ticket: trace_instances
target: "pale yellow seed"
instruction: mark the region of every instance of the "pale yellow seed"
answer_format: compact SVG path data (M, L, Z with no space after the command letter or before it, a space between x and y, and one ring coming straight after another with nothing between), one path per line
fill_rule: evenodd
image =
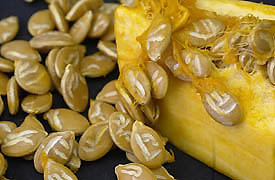
M9 81L7 85L7 96L8 108L11 115L15 115L18 111L19 107L19 89L18 85L14 76L9 80Z
M66 21L64 13L59 4L57 1L53 1L49 6L49 10L51 11L53 19L54 19L56 25L58 30L62 32L68 32L69 29L68 22Z
M0 57L0 72L8 72L6 73L14 72L14 63L13 65L12 61L5 59Z
M19 22L18 17L14 16L11 16L0 20L0 44L3 44L14 39L17 34L19 30Z
M46 93L48 94L40 95L29 95L24 98L21 104L21 106L23 110L24 111L31 114L38 114L43 113L47 111L51 108L52 104L52 94L50 93Z

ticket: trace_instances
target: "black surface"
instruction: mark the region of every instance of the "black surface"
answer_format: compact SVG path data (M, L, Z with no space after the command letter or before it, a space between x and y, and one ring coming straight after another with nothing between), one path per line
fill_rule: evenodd
M164 165L175 178L181 180L229 180L229 179L189 156L173 147L172 145L167 146L175 151L176 163ZM112 180L116 179L114 172L114 167L120 163L129 163L125 157L125 153L117 149L112 151L103 158L95 162L82 162L82 165L80 169L77 173L78 180ZM16 39L20 39L29 40L31 37L27 30L27 21L32 14L38 10L47 8L47 4L43 0L39 0L32 4L25 3L24 0L0 0L0 19L12 15L18 16L20 21L20 30ZM43 179L43 175L36 172L34 169L32 161L26 161L19 158L8 158L9 165L6 176L12 180L30 180ZM89 86L90 98L95 98L96 95L107 82L118 77L118 69L104 78L87 79ZM27 114L21 111L15 116L10 116L7 109L6 97L4 97L5 104L6 106L5 111L1 117L1 120L10 120L17 123L17 125L20 125L26 115ZM54 92L54 101L53 108L66 107L62 98L58 93ZM96 40L89 40L84 43L88 48L87 54L90 54L96 51ZM48 123L43 120L41 116L38 116L39 119L50 133ZM274 4L274 0L265 0L261 1L256 0L254 1L270 4ZM22 91L22 98L26 94ZM87 111L83 114L87 115Z

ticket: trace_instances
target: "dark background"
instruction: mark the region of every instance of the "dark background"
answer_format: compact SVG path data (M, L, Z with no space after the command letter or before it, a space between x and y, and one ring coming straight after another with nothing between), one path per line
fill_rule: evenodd
M229 180L229 179L189 156L173 147L172 145L168 145L168 147L173 149L175 153L176 159L175 163L164 165L168 170L176 179L183 180ZM77 173L78 180L115 180L114 167L119 164L129 163L125 157L125 153L117 149L107 154L105 157L95 162L82 162L82 165L80 169ZM31 37L27 30L27 23L30 16L38 10L47 8L47 4L42 0L36 0L36 2L31 4L25 3L24 0L0 0L0 19L13 15L18 16L20 21L20 30L16 38L17 39L29 40ZM6 177L12 180L24 180L43 179L43 175L36 172L33 166L33 162L24 160L20 158L7 158L9 165L6 173ZM87 79L89 86L89 90L90 98L95 98L96 95L107 82L118 77L118 70L116 67L116 70L104 78ZM0 120L9 120L15 122L20 125L26 115L22 110L15 116L10 116L8 112L6 97L3 97L5 104L5 110L3 114L0 118ZM53 94L54 101L53 108L66 107L66 106L61 96L55 91ZM96 48L97 40L86 40L84 43L88 48L87 55L97 51ZM42 116L38 116L39 120L43 123L49 133L50 129L46 121L43 120ZM275 4L275 1L271 0L253 0L256 2L263 2L267 4ZM21 90L20 97L22 98L27 94ZM105 0L105 2L112 2L112 0ZM83 113L87 116L87 112Z

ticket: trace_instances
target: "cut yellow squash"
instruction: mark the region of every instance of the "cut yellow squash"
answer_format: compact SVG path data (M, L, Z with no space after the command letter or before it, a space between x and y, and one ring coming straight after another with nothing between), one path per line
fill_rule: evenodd
M222 82L239 101L243 113L242 122L234 126L225 126L214 121L206 111L202 103L201 97L197 90L192 83L179 80L169 73L169 85L167 94L165 98L157 101L157 103L160 107L160 117L157 127L163 135L168 137L170 142L183 151L196 158L209 166L234 179L247 180L275 180L275 86L270 83L265 72L261 69L252 75L245 72L237 65L229 68L217 70L213 73L211 78L218 82ZM161 3L171 5L173 10L173 3L176 4L181 11L181 15L175 15L173 25L173 32L183 27L185 22L202 17L206 17L210 14L214 14L219 17L230 19L234 16L241 17L250 14L263 19L275 20L275 7L256 3L233 0L184 0L179 5L177 0L160 0ZM143 5L147 3L153 7L155 0L140 0L135 7L120 6L116 11L115 16L115 32L117 44L118 56L118 61L120 70L127 64L141 64L144 60L144 52L141 45L137 39L147 30L151 23L151 18L146 15L146 9ZM151 11L155 11L152 7Z

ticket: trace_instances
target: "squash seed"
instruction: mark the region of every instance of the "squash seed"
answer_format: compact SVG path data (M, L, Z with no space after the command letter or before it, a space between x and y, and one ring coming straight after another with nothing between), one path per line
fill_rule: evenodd
M88 11L74 23L70 30L70 33L73 39L76 43L81 43L85 39L89 32L91 27L91 23L93 18L93 15L92 11Z
M131 146L134 154L138 159L141 163L152 169L161 167L161 166L165 161L166 155L166 151L161 139L157 133L152 129L149 127L144 125L142 122L136 121L133 126L131 138Z
M267 65L267 71L268 77L270 81L274 86L275 84L275 70L274 72L275 68L275 59L273 58L271 58Z
M97 48L103 53L107 56L111 58L113 59L111 60L117 61L117 51L116 44L110 41L104 41L100 40L98 43Z
M12 76L7 85L7 96L8 108L11 115L15 115L18 111L19 107L19 89L18 85L14 76Z
M150 81L143 70L140 67L136 66L129 66L131 67L127 67L122 70L122 80L125 86L130 93L138 103L143 105L148 103L151 98L151 85Z
M46 131L42 131L42 130L24 126L25 127L19 127L12 130L12 132L7 135L3 141L1 148L2 152L7 156L14 157L22 157L30 154L34 152L37 148L43 139L48 135Z
M105 76L114 70L115 66L116 66L116 62L115 62L109 57L100 52L98 52L92 55L88 56L87 56L82 60L80 68L81 72L82 75L87 77L94 78L98 77Z
M65 165L68 166L73 172L77 172L81 165L81 160L78 155L78 149L79 145L75 139L74 143L73 152L71 158L67 164Z
M24 156L25 157L22 157L24 160L31 161L34 159L34 153L32 153L32 154Z
M190 82L191 80L188 76L180 72L179 71L179 63L171 56L169 56L169 57L165 59L165 63L168 68L174 76L181 80L185 81Z
M3 112L4 110L4 105L1 95L0 98L0 117Z
M66 20L70 21L74 21L81 17L82 16L88 11L91 10L95 10L99 8L103 3L103 0L79 0L79 1L74 4L74 5L67 14L66 16Z
M47 111L51 108L52 104L52 95L49 91L49 93L42 95L29 95L24 98L21 104L21 106L23 110L24 111L31 114L38 114L43 113Z
M62 10L63 10L64 14L67 14L73 6L78 0L57 0L58 3Z
M243 70L248 73L251 74L253 74L256 70L257 68L256 59L248 53L246 52L241 52L238 58L241 64Z
M83 116L81 114L74 111L67 109L61 108L59 109L53 109L44 114L43 118L49 122L49 124L53 130L58 131L71 131L75 133L75 135L81 135L89 126L90 125L88 120Z
M112 138L110 137L108 127L108 123L104 122L100 123L97 123L93 125L90 126L84 133L80 139L79 144L79 148L78 150L80 159L84 160L85 161L94 161L101 158L111 150L113 146Z
M78 46L73 46L65 47L59 50L56 56L55 65L55 71L58 77L61 79L65 71L66 66L69 64L71 64L75 66L76 67L78 67L86 52L86 47L82 45L76 45Z
M98 94L96 97L96 100L111 104L115 104L120 100L119 97L118 93L116 89L115 84L117 80L113 80L109 82L108 82Z
M91 28L88 34L89 37L92 38L98 38L102 36L107 30L110 24L110 19L108 15L104 13L98 12L97 11L94 15L93 22L92 20Z
M168 76L166 72L161 66L154 62L150 61L146 61L145 63L146 69L146 73L150 80L152 85L152 96L157 99L161 99L165 97L166 94L168 89Z
M149 122L151 125L155 125L160 115L160 110L158 105L153 102L155 101L151 100L145 105L141 105L141 107L140 107L142 111L146 117L149 121Z
M68 32L69 28L68 22L66 21L64 13L59 4L57 1L53 1L49 6L49 10L51 11L53 19L54 19L56 25L58 30L62 32Z
M61 88L63 97L67 105L73 110L79 112L83 112L86 108L88 104L88 88L87 83L85 79L78 71L78 70L74 68L70 63L66 68L63 76L61 82Z
M134 163L140 163L140 162L133 153L127 152L126 153L126 158L130 161Z
M0 83L1 81L0 86L0 95L6 95L7 93L7 86L9 79L9 77L5 74L1 72L0 73Z
M7 178L3 176L2 177L1 175L0 180L11 180Z
M54 30L55 26L55 22L53 18L52 17L50 10L46 9L47 10L42 10L38 11L31 16L28 22L28 30L31 35L34 36L47 32Z
M132 128L134 121L130 116L124 113L118 112L114 112L109 118L109 132L112 139L116 146L120 148L122 150L128 152L132 152L130 141Z
M4 139L7 135L8 134L14 129L17 127L16 124L10 121L0 121L0 143L1 145Z
M248 39L250 46L256 52L260 54L270 54L274 49L274 35L269 32L269 31L262 29L254 31L249 35Z
M66 167L63 165L53 160L49 159L48 159L46 163L44 174L44 180L51 180L56 179L60 180L66 178L64 179L71 180L78 180L78 179L71 170Z
M0 44L3 44L14 39L17 34L19 30L19 24L18 17L14 16L11 16L0 20Z
M43 172L41 159L41 155L44 153L49 158L53 159L57 162L62 164L66 164L70 159L72 155L73 151L73 147L75 139L74 133L70 131L67 131L63 132L51 133L48 137L44 139L35 153L34 160L34 165L36 170L41 173Z
M114 16L114 12L119 5L118 3L105 3L99 7L100 8L95 11L97 12L104 13L108 15Z
M14 61L17 60L26 60L41 61L41 57L39 53L34 49L31 47L28 41L20 40L15 40L5 44L1 47L1 55L6 58Z
M155 176L157 179L158 180L175 180L175 178L171 175L169 173L163 166L157 169L153 169L152 171Z
M127 6L132 7L134 6L135 2L135 0L120 0L120 3Z
M91 123L94 124L101 122L108 122L109 120L109 118L114 111L115 113L115 109L112 105L99 101L90 99L90 107L88 112L88 116Z
M155 176L150 169L145 166L141 164L135 163L128 163L130 164L123 165L119 165L115 167L115 172L118 179L119 180L130 180L128 179L137 180L157 180Z
M139 105L136 105L134 99L129 93L126 88L125 88L120 80L118 80L115 85L116 85L116 88L120 97L120 99L123 105L131 117L136 120L139 121L145 122L145 118L142 112L139 107Z
M0 153L0 176L3 176L5 173L7 169L8 165L7 161L4 157L2 153Z
M125 108L121 100L119 100L115 105L116 110L119 112L128 113L127 109Z
M5 59L0 57L0 72L2 72L9 73L14 72L14 63L13 65L12 61Z
M49 75L44 66L38 62L34 61L24 61L20 60L15 62L15 77L18 84L25 90L30 93L37 94L44 94L48 92L50 90L51 86L51 80Z
M194 75L199 78L204 78L210 76L212 69L212 64L208 57L202 54L202 53L183 50L181 55L184 62L189 68Z
M30 115L26 116L23 122L20 126L21 127L26 127L26 128L28 127L38 129L44 131L45 131L44 127L41 123L36 117L36 116L32 114L28 114Z
M54 48L68 46L76 44L70 34L62 32L56 31L50 31L38 35L34 37L30 40L30 43L31 47L32 47L39 50L39 51L46 52Z
M206 110L211 117L216 121L226 126L232 126L237 124L241 122L242 114L240 106L236 98L232 95L226 92L222 91L215 90L210 93L205 93L203 97L203 103Z

